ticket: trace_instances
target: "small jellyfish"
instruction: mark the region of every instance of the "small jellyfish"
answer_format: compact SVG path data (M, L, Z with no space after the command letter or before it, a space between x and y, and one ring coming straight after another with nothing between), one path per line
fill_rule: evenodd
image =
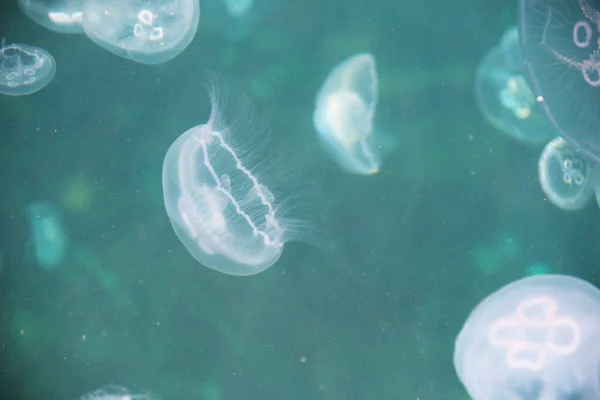
M218 34L229 41L238 42L243 40L260 26L266 16L273 13L277 8L278 4L270 0L202 0L202 7L204 15L210 15L210 18L206 18L201 25L201 29L209 32Z
M558 137L547 144L540 157L538 165L540 185L544 193L553 204L564 210L577 210L582 208L591 200L594 191L595 171L590 161L580 153L572 149L564 139Z
M241 17L248 13L252 8L254 4L254 0L223 0L227 9L228 14L234 18Z
M172 59L180 53L189 45L197 31L199 21L200 7L198 0L86 0L83 4L83 25L86 35L98 45L121 57L145 64L156 64L165 62Z
M18 0L19 7L27 16L40 25L50 30L60 33L74 33L81 34L84 32L82 24L82 6L83 0Z
M113 384L109 384L101 387L94 391L86 394L80 397L79 400L152 400L153 398L145 394L132 394L127 388Z
M291 213L297 202L307 201L298 197L294 185L284 191L280 188L281 181L289 179L289 171L284 171L284 164L275 162L274 158L282 154L271 146L267 146L268 139L250 115L248 109L231 110L230 102L221 102L215 85L211 92L211 102L212 108L209 120L206 124L193 127L177 138L170 147L164 159L162 178L165 207L174 230L180 240L195 259L205 266L230 275L252 275L267 269L279 259L287 241L296 240L310 241L311 224ZM293 194L293 201L288 197Z
M497 129L521 141L531 143L545 143L556 135L552 127L541 110L523 75L523 67L517 28L512 26L506 30L499 44L493 47L484 57L477 68L475 86L476 100L481 112L488 122Z
M67 246L67 238L60 212L53 204L46 202L33 202L26 209L28 215L30 219L31 229L31 233L30 244L33 248L37 264L41 267L48 270L53 269L60 265L66 252Z
M0 93L14 96L31 94L41 89L50 83L55 74L56 68L56 64L54 59L49 53L42 49L21 44L15 44L5 45L3 38L0 50Z
M380 167L380 160L376 135L373 131L373 123L378 97L378 76L374 57L367 52L355 55L335 66L329 74L317 95L316 106L313 116L313 122L319 137L329 153L345 171L358 174L369 175L377 173Z
M472 311L456 339L454 350L454 367L460 380L473 400L510 399L520 400L537 399L563 399L598 400L600 396L600 290L580 279L562 275L536 275L510 283L486 298Z
M526 75L534 96L557 131L564 138L577 150L600 162L600 95L600 8L597 1L583 0L519 0L518 13L518 27L524 61Z

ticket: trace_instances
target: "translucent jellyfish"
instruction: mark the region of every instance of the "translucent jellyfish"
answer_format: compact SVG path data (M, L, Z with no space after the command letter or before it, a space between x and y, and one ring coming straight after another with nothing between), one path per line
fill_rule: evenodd
M378 76L374 57L368 53L360 53L349 58L333 68L317 95L316 106L313 116L313 122L319 136L326 149L342 168L352 173L368 175L378 173L380 166L377 138L373 130L373 123L378 97Z
M249 12L252 8L254 4L254 0L223 0L227 9L228 14L234 17L240 17L244 15Z
M565 210L578 210L585 206L593 196L596 172L590 160L571 148L564 139L558 137L547 144L541 155L538 165L540 186L547 197L555 206Z
M25 95L33 93L48 85L55 75L56 65L54 58L49 53L42 49L21 44L15 44L5 45L3 39L0 49L0 93L7 95Z
M86 35L97 44L117 55L144 64L156 64L168 61L183 51L191 42L197 30L199 21L200 7L198 0L85 0L83 14L83 25Z
M492 48L484 57L477 68L475 87L476 99L481 112L488 122L497 129L521 141L532 143L545 143L556 135L553 128L540 108L523 75L523 66L518 34L516 27L510 27L505 32L499 44Z
M289 202L289 196L294 190L279 190L281 181L289 179L282 163L275 163L273 158L282 154L267 144L268 139L249 115L248 109L233 110L220 102L215 88L211 94L212 110L209 120L206 124L193 127L178 137L170 147L165 157L163 167L163 191L166 210L177 236L194 258L207 267L232 275L252 275L267 269L281 257L285 242L292 240L307 240L308 223L292 218L289 209L305 199L295 198L296 202ZM288 196L288 201L281 196Z
M473 400L495 400L499 399L524 400L557 400L562 399L597 400L600 396L600 291L590 284L577 278L560 275L539 275L525 278L509 284L484 299L470 314L455 342L454 355L454 367L459 378Z
M210 18L204 19L201 25L201 29L221 35L230 41L238 42L244 39L258 28L266 16L275 12L278 6L277 2L270 0L202 0L202 11L204 15L210 15Z
M106 385L92 392L86 394L80 397L79 400L152 400L152 397L144 394L133 394L127 389L123 387L111 384L110 385Z
M83 0L18 0L19 7L27 16L40 25L50 30L61 33L83 33L82 18L82 6Z
M599 33L600 21L600 9L596 1L584 0L519 0L518 16L519 30L526 72L533 93L558 132L562 136L576 149L595 159L600 161L600 96L600 37Z
M45 269L53 269L60 265L65 255L67 248L67 236L63 225L61 213L53 204L46 202L33 202L26 209L28 215L30 219L31 232L30 245L33 249L36 261L39 266Z

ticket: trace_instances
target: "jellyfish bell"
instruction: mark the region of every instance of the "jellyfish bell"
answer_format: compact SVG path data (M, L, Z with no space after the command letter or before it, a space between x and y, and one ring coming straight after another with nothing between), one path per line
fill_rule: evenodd
M83 0L18 0L18 4L20 8L27 16L40 25L47 29L60 33L75 33L80 34L85 33L82 24L82 16Z
M540 157L538 164L539 182L544 193L553 204L564 210L574 211L583 208L592 198L594 191L594 183L596 179L596 169L590 160L575 150L561 137L557 137L546 145Z
M518 27L526 75L533 93L545 113L560 135L572 146L597 162L600 161L600 4L590 0L520 0L518 10Z
M163 166L163 191L166 210L175 232L190 254L203 265L230 275L253 275L270 267L279 259L287 241L305 241L320 245L316 221L304 207L311 193L303 190L293 173L293 167L283 159L285 153L270 140L262 122L256 117L246 103L225 95L221 86L223 81L212 81L210 85L211 113L208 122L189 129L176 139L167 151Z
M523 75L523 66L518 34L516 27L509 27L504 33L499 43L490 49L482 59L477 68L475 83L475 94L478 106L482 114L488 123L497 129L520 141L533 144L545 143L556 135L555 131L540 108Z
M199 21L200 7L198 0L164 0L160 1L140 0L136 1L128 0L86 0L84 3L82 23L87 36L98 45L121 57L145 64L158 64L170 60L179 54L189 45L196 33Z
M56 70L56 63L53 57L48 52L43 49L22 44L6 44L3 38L0 47L0 94L15 96L26 95L36 92L48 85L53 80Z
M313 123L321 142L328 153L342 168L351 173L366 175L371 175L379 172L381 163L380 144L382 135L374 129L374 120L378 98L378 75L374 56L369 53L358 53L339 63L331 70L317 94L313 116Z

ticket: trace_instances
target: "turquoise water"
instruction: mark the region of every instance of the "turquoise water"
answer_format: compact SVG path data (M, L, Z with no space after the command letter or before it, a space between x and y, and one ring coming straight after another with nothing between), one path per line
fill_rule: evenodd
M600 282L599 212L595 202L576 212L565 212L547 202L538 182L537 163L542 148L516 142L487 124L475 105L474 78L478 62L515 20L515 1L484 1L440 2L271 0L257 23L249 21L246 34L219 31L223 26L201 13L199 30L189 47L171 61L149 67L111 54L81 35L63 35L45 30L23 15L16 5L0 8L0 34L10 43L23 43L45 49L57 60L56 76L46 88L27 96L0 96L0 363L0 397L16 399L73 399L111 382L162 399L242 400L267 399L377 399L464 400L469 398L452 369L453 343L470 311L487 295L519 277L548 272L571 274L598 286ZM319 191L308 208L323 215L322 234L326 247L289 242L277 264L252 277L229 276L199 265L179 241L164 209L161 174L164 156L171 143L189 128L208 121L211 105L204 86L207 72L221 74L251 102L285 150L285 163ZM384 155L379 174L369 176L350 175L337 165L321 147L311 120L317 92L333 65L359 52L370 52L376 57L379 76L378 128L395 139L395 146ZM44 200L59 207L69 246L60 266L45 270L36 263L26 206Z

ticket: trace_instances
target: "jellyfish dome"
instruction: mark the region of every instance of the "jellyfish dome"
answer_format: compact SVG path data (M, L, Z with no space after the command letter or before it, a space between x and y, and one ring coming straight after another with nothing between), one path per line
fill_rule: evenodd
M60 33L77 33L81 34L84 32L82 24L82 7L83 0L18 0L19 6L24 13L34 21L40 25L50 30Z
M484 299L471 313L456 339L454 351L454 364L457 375L473 400L512 399L516 400L561 399L596 400L600 398L600 307L600 290L588 283L577 278L561 275L538 275L528 277L509 284Z
M595 160L600 162L600 3L596 0L519 0L518 15L518 26L526 74L533 93L559 134L578 150Z
M281 153L266 145L267 138L247 109L238 109L232 113L227 110L232 101L222 102L213 91L211 116L206 124L196 126L185 132L172 143L164 159L162 180L165 207L173 228L181 242L195 259L205 266L230 275L253 275L270 267L280 258L286 241L307 239L306 229L309 225L306 221L291 217L290 207L294 208L295 201L304 201L292 190L279 190L281 181L289 179L289 174L281 171L286 167L274 159ZM293 192L294 201L289 200Z
M376 68L375 58L370 53L359 53L343 61L334 67L330 72L317 95L313 121L318 136L325 148L337 163L348 172L357 174L370 175L377 173L380 167L380 157L378 153L379 148L373 124L378 98L378 74Z
M85 33L95 43L117 55L144 64L156 64L168 61L178 55L189 45L197 30L199 21L200 9L199 0L86 0L83 5L83 25Z
M574 211L582 208L592 199L597 173L591 161L572 149L563 138L557 137L546 145L541 155L538 163L539 181L543 192L552 203L561 209Z
M524 77L523 65L517 27L510 27L505 32L499 44L495 45L483 58L477 68L475 84L475 91L477 103L482 114L490 125L516 139L528 143L545 143L556 135L555 131L540 108Z
M36 92L48 85L53 80L56 70L56 63L53 57L46 51L40 48L35 47L22 44L11 44L7 46L3 39L0 46L0 94L15 96L26 95Z

